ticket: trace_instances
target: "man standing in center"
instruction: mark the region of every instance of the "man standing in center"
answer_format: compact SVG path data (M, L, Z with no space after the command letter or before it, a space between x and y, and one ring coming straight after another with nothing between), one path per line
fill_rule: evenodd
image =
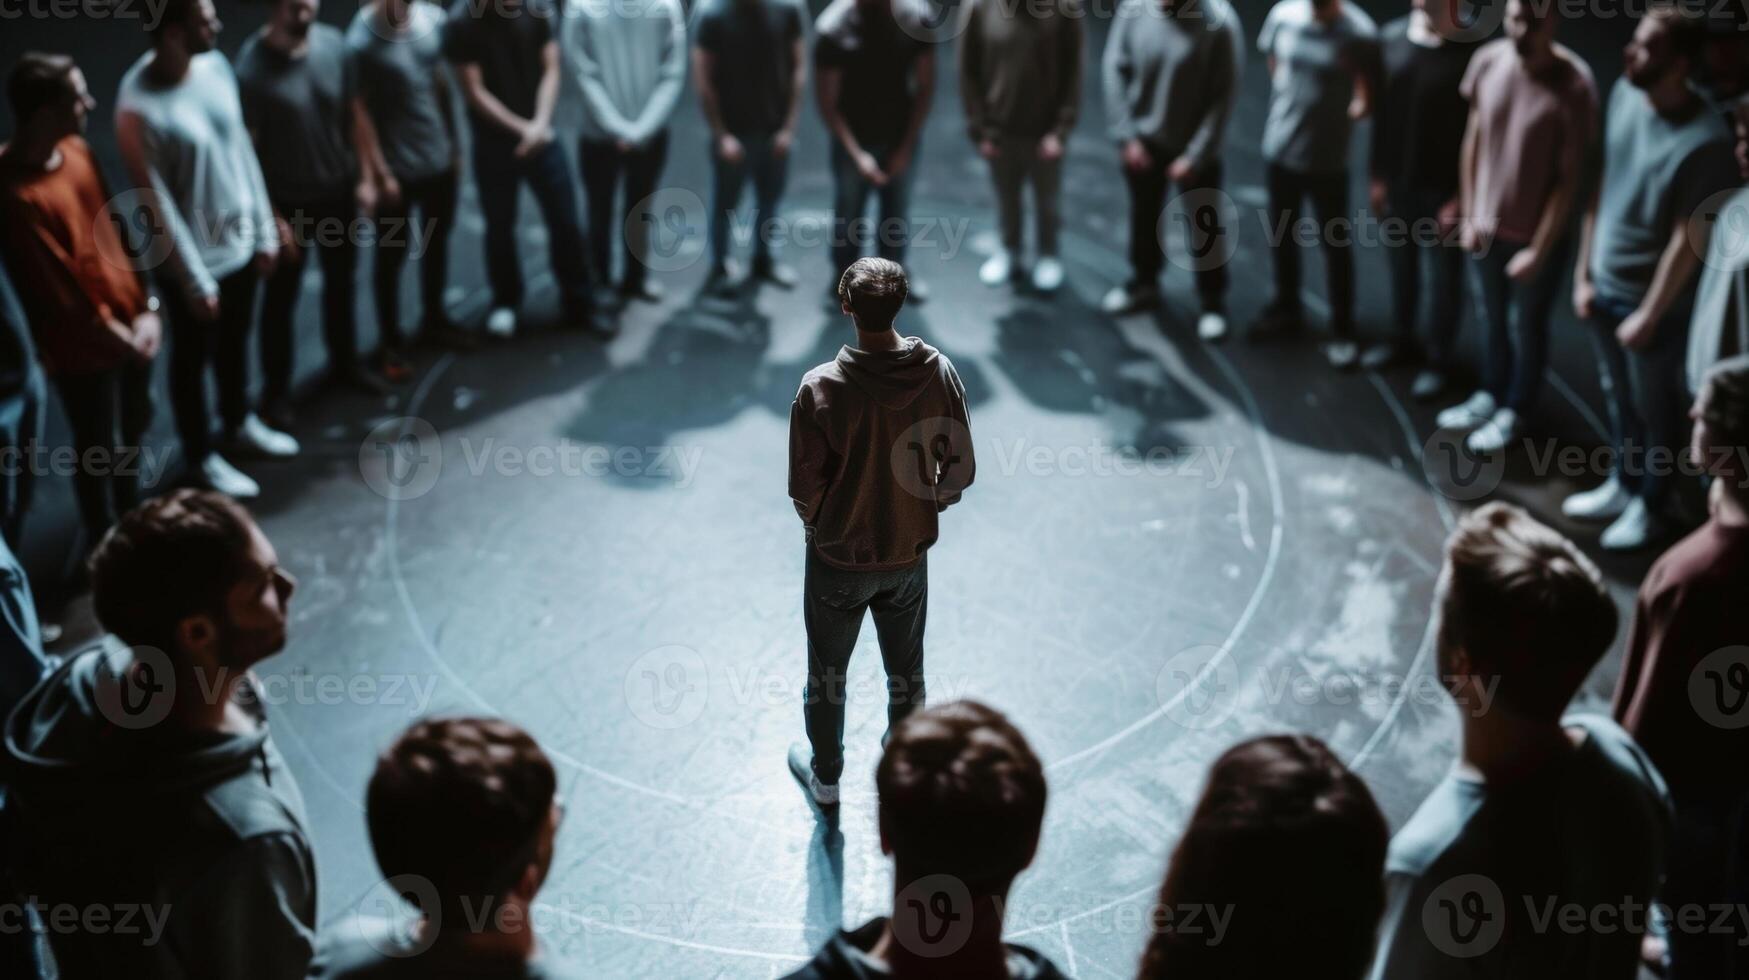
M893 326L907 295L907 276L897 262L863 257L846 269L837 288L842 310L856 326L856 347L844 346L834 360L807 372L791 409L789 493L806 530L804 619L808 640L808 679L804 694L804 719L811 748L798 742L789 753L790 769L819 806L837 805L843 765L846 674L865 611L872 610L888 680L889 730L924 704L923 640L927 597L927 550L939 536L939 514L957 501L974 478L975 466L964 388L949 359L918 337L902 337Z
M1015 11L1000 0L972 0L960 51L961 92L970 139L980 156L988 161L995 187L1001 232L1001 245L980 268L980 281L994 288L1016 276L1023 242L1022 194L1031 183L1036 217L1037 262L1030 274L1033 287L1044 294L1057 290L1065 275L1058 253L1059 199L1064 148L1079 111L1083 44L1082 14L1078 0L1023 5Z

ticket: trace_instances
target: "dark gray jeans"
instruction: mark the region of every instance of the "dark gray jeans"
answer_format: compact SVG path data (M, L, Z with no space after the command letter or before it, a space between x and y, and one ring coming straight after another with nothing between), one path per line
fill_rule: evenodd
M808 675L804 695L804 722L812 749L814 775L824 783L837 783L843 770L843 738L846 704L846 675L866 610L872 611L887 678L889 730L925 703L924 654L923 642L927 601L927 556L908 568L890 571L866 572L840 570L821 561L810 544L807 550L804 579L804 620L808 644Z

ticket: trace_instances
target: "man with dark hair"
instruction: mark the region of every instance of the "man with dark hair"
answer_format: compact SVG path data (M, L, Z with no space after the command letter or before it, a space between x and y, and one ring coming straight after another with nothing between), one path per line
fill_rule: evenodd
M779 260L778 243L768 224L776 220L795 137L806 74L803 13L798 0L701 0L697 8L692 61L700 108L711 131L712 185L709 226L709 288L719 291L730 287L730 226L749 178L753 185L751 277L790 290L798 281L794 269Z
M1708 521L1665 553L1642 581L1614 707L1616 717L1641 744L1667 780L1676 808L1676 831L1663 898L1673 907L1723 907L1739 901L1749 885L1744 819L1749 815L1749 777L1731 761L1749 757L1749 729L1742 728L1741 686L1732 678L1749 664L1749 620L1741 608L1749 590L1749 354L1717 363L1706 375L1690 415L1693 421L1689 454L1711 477ZM1670 929L1671 976L1680 980L1749 977L1749 956L1742 949L1749 937L1738 931Z
M936 62L933 47L925 41L928 10L919 0L833 0L816 19L815 61L819 110L831 139L834 210L831 255L833 269L845 269L863 253L872 239L880 257L902 264L910 238L909 210L917 153L934 93ZM910 282L910 301L920 304L928 298L923 282ZM879 221L870 226L865 216L870 196L878 197Z
M113 198L82 135L94 103L80 69L67 56L33 53L22 55L9 80L8 93L18 130L11 142L0 147L0 250L22 301L41 359L59 389L80 462L73 479L81 516L92 544L139 499L139 473L125 461L136 458L153 413L149 374L162 338L156 300L130 265L108 203Z
M410 980L434 977L489 977L495 980L552 980L579 975L542 959L530 910L552 864L556 835L563 815L554 768L545 753L525 731L507 721L485 718L452 718L417 721L379 758L367 791L367 821L378 866L396 892L412 898L421 918L409 933L397 935L388 922L355 918L324 937L310 975L317 980Z
M1458 762L1393 839L1386 870L1388 897L1373 980L1463 978L1634 977L1641 937L1630 921L1609 929L1568 929L1538 917L1556 905L1594 909L1637 903L1642 910L1655 894L1671 827L1664 783L1650 760L1625 731L1605 717L1562 713L1615 637L1618 615L1599 571L1575 545L1514 506L1494 502L1466 516L1448 542L1436 601L1438 673L1461 712L1462 738Z
M99 545L90 562L94 612L121 643L95 647L68 660L33 690L6 721L4 745L20 885L48 906L139 910L138 929L124 930L83 917L76 928L51 928L49 941L62 976L153 978L301 978L311 957L317 917L315 870L301 793L272 740L251 667L283 649L293 578L281 568L273 546L240 505L211 491L178 490L126 514Z
M561 54L552 23L559 16L554 0L499 0L483 5L471 0L456 0L444 31L444 52L456 69L462 94L473 124L473 162L480 206L486 223L485 265L493 296L485 328L490 335L506 339L515 332L523 291L517 218L520 187L526 182L535 197L547 234L549 259L565 323L602 332L611 330L595 309L587 252L568 156L555 139L553 116L559 94Z
M152 228L152 236L129 255L155 266L171 335L170 393L182 447L195 479L232 497L256 497L260 486L213 449L204 376L211 361L227 448L269 458L295 455L299 446L294 438L270 427L248 409L246 355L260 280L271 272L279 253L277 230L260 167L244 122L235 74L216 44L221 25L211 0L166 0L158 21L148 21L153 46L123 76L116 107L116 140L137 192L136 212L122 216L130 227Z
M901 337L894 324L908 292L904 269L885 259L863 258L844 271L839 287L840 307L856 328L856 346L844 345L834 360L813 369L802 380L790 416L789 492L805 530L804 618L809 651L803 714L810 746L797 743L790 749L789 766L819 806L836 805L842 768L847 670L865 612L872 610L888 680L890 727L925 703L923 644L928 585L926 552L939 535L939 514L957 501L974 478L975 461L964 388L949 358L917 337Z
M1410 388L1414 398L1431 398L1442 388L1451 363L1461 305L1462 253L1459 247L1459 159L1470 105L1460 86L1478 44L1462 35L1456 0L1414 0L1409 14L1385 24L1380 33L1380 90L1372 135L1370 162L1370 204L1375 214L1392 218L1384 240L1389 257L1396 338L1369 347L1362 355L1362 366L1373 371L1406 360L1424 365ZM1425 347L1419 337L1423 306L1428 310Z
M1663 508L1672 482L1686 396L1683 369L1696 274L1708 239L1690 226L1702 203L1737 183L1728 128L1690 87L1704 40L1704 25L1690 8L1662 1L1648 8L1625 51L1624 77L1612 90L1606 114L1605 159L1599 190L1586 212L1574 276L1574 311L1593 326L1592 337L1609 404L1615 465L1602 486L1566 498L1563 513L1574 519L1614 520L1599 538L1605 550L1634 550L1650 544L1663 530Z
M876 772L881 847L894 861L894 898L891 918L877 918L857 929L840 931L808 964L787 980L868 980L875 977L1008 978L1015 980L1059 980L1065 974L1035 949L1002 943L1004 909L1013 880L1033 862L1048 796L1043 766L1021 733L1000 713L978 702L958 701L917 713L894 728Z

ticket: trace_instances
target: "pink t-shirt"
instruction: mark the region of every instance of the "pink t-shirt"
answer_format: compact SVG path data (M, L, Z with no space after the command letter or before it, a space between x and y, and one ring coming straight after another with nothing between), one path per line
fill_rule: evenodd
M1597 130L1598 98L1591 71L1577 55L1558 44L1553 48L1557 61L1539 77L1527 71L1511 40L1501 38L1478 49L1460 86L1477 117L1477 156L1469 218L1487 235L1514 244L1526 244L1533 238L1544 208L1558 180L1579 175Z

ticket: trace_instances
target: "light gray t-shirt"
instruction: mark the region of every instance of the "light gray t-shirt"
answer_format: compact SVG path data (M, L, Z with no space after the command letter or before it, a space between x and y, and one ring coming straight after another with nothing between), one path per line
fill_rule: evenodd
M295 58L265 42L263 31L250 36L239 53L237 70L245 119L254 136L270 196L277 205L311 204L350 197L360 168L352 140L354 82L343 34L333 26L318 23L311 26L306 50Z
M397 180L417 180L445 173L453 166L455 148L438 73L445 70L441 44L446 12L434 3L416 2L409 5L408 21L397 29L386 22L377 3L362 7L351 23L345 36L358 89L376 130L384 158Z
M1326 24L1316 20L1311 0L1282 0L1267 14L1258 39L1258 50L1275 61L1263 140L1263 154L1270 163L1303 173L1330 174L1346 170L1352 124L1347 112L1354 93L1354 75L1371 71L1376 58L1376 25L1365 12L1344 1L1336 18Z
M1168 158L1183 153L1200 165L1220 159L1224 133L1236 96L1244 64L1239 18L1227 0L1194 0L1173 13L1164 12L1158 0L1124 0L1117 11L1102 59L1102 81L1110 136L1119 142L1137 138Z
M1600 196L1593 235L1590 272L1598 294L1621 302L1638 303L1648 292L1659 260L1679 222L1685 222L1708 197L1738 185L1730 132L1718 115L1697 102L1688 118L1672 120L1659 115L1643 91L1624 78L1616 83L1610 95L1605 122L1605 155Z
M1615 722L1597 715L1572 715L1562 723L1586 736L1570 755L1524 783L1498 790L1454 772L1439 784L1392 840L1386 865L1387 903L1370 980L1467 980L1632 979L1637 969L1645 906L1656 894L1673 817L1665 783L1641 748ZM1638 903L1638 920L1621 921L1623 903ZM1584 925L1572 928L1574 909L1582 910Z
M1696 395L1707 372L1722 359L1749 352L1749 187L1743 187L1715 202L1703 202L1703 210L1714 211L1708 247L1699 277L1690 334L1687 368L1688 389Z

